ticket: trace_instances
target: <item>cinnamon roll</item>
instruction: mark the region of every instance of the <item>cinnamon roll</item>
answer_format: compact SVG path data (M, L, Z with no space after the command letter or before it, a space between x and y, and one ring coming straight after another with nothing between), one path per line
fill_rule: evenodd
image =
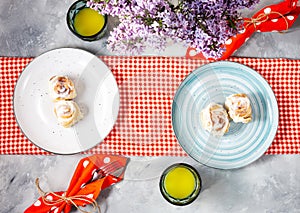
M202 125L204 129L211 133L212 135L217 136L219 137L224 135L228 131L230 126L229 119L227 112L223 106L219 104L214 103L210 103L207 107L202 110L200 114L200 120Z
M83 114L82 114L78 105L74 101L70 100L62 100L54 103L54 112L59 124L66 128L70 127L83 118Z
M77 94L76 93L75 87L73 81L69 78L66 76L54 76L50 78L49 82L49 86L50 94L54 101L65 100L69 100L75 98Z
M225 106L228 111L228 113L230 117L233 121L237 123L238 122L247 123L251 121L252 117L252 111L250 101L246 94L240 93L242 94L234 94L227 97L225 102Z

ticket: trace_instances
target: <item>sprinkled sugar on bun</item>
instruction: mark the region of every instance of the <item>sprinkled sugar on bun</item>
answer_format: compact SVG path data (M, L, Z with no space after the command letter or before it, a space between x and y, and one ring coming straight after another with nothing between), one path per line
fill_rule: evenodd
M227 112L222 105L214 103L210 103L208 106L201 111L200 116L201 123L204 129L211 133L212 135L217 136L219 137L224 135L228 131L230 126L229 119Z
M240 93L242 94L234 94L227 97L225 102L225 106L228 111L228 113L230 117L233 121L237 123L240 122L244 123L248 123L251 121L252 117L252 111L249 98L248 98L246 94Z
M50 78L49 83L49 87L50 95L54 101L65 100L70 100L76 97L76 92L74 84L72 80L66 76L54 76Z
M83 114L81 113L80 109L76 103L77 102L75 102L71 100L64 101L66 100L62 100L54 103L54 112L56 117L59 124L66 128L70 127L83 118Z

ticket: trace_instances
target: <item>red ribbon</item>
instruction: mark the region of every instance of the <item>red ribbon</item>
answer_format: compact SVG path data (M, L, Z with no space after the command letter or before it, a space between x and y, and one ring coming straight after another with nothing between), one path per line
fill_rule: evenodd
M58 213L62 212L67 213L71 211L72 205L76 206L77 208L80 206L84 206L88 204L95 204L95 201L99 195L101 190L110 186L122 180L124 175L124 171L119 177L109 175L105 177L94 181L90 183L88 182L92 179L94 171L95 171L104 165L110 162L119 161L120 164L125 167L127 162L127 158L119 156L113 156L97 154L92 156L81 159L77 166L70 183L67 191L54 192L50 192L43 196L42 196L36 201L27 209L26 208L25 213L44 213L53 212Z
M221 58L217 60L223 60L229 57L241 46L251 37L254 32L272 32L274 31L279 32L287 30L292 26L298 17L300 13L300 8L297 4L298 0L286 0L282 2L274 5L270 5L265 7L257 12L252 18L243 18L244 22L244 30L238 34L228 39L224 45L226 49ZM206 59L202 53L196 53L194 48L189 47L187 50L186 55L187 58L196 59Z

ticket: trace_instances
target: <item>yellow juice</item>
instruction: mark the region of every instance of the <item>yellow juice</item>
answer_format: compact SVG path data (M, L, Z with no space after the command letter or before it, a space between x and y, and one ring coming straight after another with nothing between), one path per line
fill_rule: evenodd
M74 22L74 27L77 33L83 36L92 36L98 33L104 26L105 20L104 16L100 14L96 11L90 8L83 8L75 15Z
M178 199L182 199L187 197L191 195L195 189L196 184L195 182L195 178L193 174L189 169L182 167L178 167L173 169L165 176L164 186L167 193L174 198Z

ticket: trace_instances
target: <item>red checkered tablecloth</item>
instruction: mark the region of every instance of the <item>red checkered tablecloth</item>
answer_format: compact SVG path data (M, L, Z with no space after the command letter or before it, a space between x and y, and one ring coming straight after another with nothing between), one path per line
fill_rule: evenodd
M105 62L115 75L120 91L121 105L118 119L114 128L105 140L97 146L86 153L109 153L138 156L182 156L186 155L178 143L172 131L171 118L171 108L172 100L177 88L183 79L193 70L210 61L189 59L178 57L131 57L101 56L100 58ZM300 140L299 136L300 128L300 60L276 59L236 58L230 58L229 60L244 64L252 68L262 75L270 84L277 98L280 114L278 132L272 144L265 154L300 154ZM33 145L21 132L15 120L12 107L12 98L15 84L19 75L32 58L0 57L0 130L0 154L50 154Z

